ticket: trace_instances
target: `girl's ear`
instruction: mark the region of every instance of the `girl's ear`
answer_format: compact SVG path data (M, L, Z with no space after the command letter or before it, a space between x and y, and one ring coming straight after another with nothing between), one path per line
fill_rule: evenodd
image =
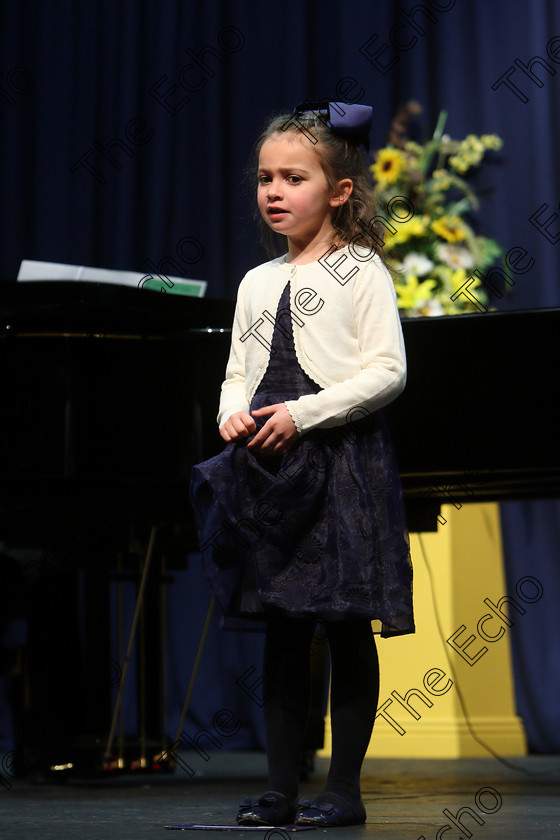
M353 183L351 179L347 178L338 182L337 190L333 194L330 201L331 206L336 207L343 205L349 198L353 190Z

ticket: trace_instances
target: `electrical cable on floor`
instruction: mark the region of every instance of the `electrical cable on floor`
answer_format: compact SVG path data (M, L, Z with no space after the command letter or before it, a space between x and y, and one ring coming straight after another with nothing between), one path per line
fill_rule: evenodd
M437 603L433 575L422 540L422 536L419 532L417 535L422 555L429 579L435 618L438 629L443 645L450 672L453 678L459 701L467 728L472 738L486 751L507 768L520 772L532 777L554 776L558 774L548 771L534 772L510 762L501 756L475 732L469 717L464 697L459 685L457 674L448 650Z

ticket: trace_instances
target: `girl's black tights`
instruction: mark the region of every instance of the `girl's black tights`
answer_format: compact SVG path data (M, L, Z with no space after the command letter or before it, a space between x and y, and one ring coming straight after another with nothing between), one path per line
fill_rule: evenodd
M376 713L379 690L379 665L371 624L367 618L325 623L331 658L331 709L332 749L331 762L325 790L338 793L351 800L360 797L360 770L369 742ZM310 698L310 660L315 622L287 617L283 614L274 614L268 619L264 658L264 706L269 772L269 789L281 792L291 800L298 795L300 758Z

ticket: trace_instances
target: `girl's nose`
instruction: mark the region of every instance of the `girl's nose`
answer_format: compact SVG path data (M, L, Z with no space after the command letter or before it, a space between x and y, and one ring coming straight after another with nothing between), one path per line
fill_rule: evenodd
M270 181L267 194L269 199L273 199L281 197L282 193L281 187L282 183L281 179L274 179Z

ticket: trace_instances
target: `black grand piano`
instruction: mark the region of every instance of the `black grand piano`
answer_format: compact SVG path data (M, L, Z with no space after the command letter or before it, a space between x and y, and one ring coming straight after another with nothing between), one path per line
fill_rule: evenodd
M59 690L36 705L41 711L17 722L23 747L35 744L46 723L63 710L65 731L76 732L86 718L88 731L105 732L111 719L107 687L112 678L107 652L109 643L107 582L136 576L145 595L147 613L140 616L145 669L158 659L157 643L142 631L145 622L161 621L160 591L171 568L197 546L188 498L190 466L220 451L222 444L215 423L219 390L228 353L233 302L190 298L107 284L44 281L0 284L0 369L2 373L0 425L0 573L5 584L0 624L21 609L20 587L26 587L26 607L31 618L30 642L32 683L58 685ZM442 503L559 497L560 474L552 391L558 368L560 309L549 309L405 320L403 324L408 358L408 383L405 392L384 411L397 451L411 531L435 530ZM148 692L143 698L145 739L150 739L165 700ZM146 577L143 555L157 526L159 554L167 561ZM42 549L41 561L13 568L12 547ZM43 748L51 757L59 749L62 768L68 749L59 731ZM74 567L84 569L87 596L77 611ZM69 721L74 706L63 699L70 692L80 694L80 720ZM75 635L67 630L81 620L87 629L80 650ZM103 750L106 768L111 765L112 734ZM55 647L58 654L46 664L45 651ZM82 663L69 673L68 661ZM144 742L140 754L150 752Z

